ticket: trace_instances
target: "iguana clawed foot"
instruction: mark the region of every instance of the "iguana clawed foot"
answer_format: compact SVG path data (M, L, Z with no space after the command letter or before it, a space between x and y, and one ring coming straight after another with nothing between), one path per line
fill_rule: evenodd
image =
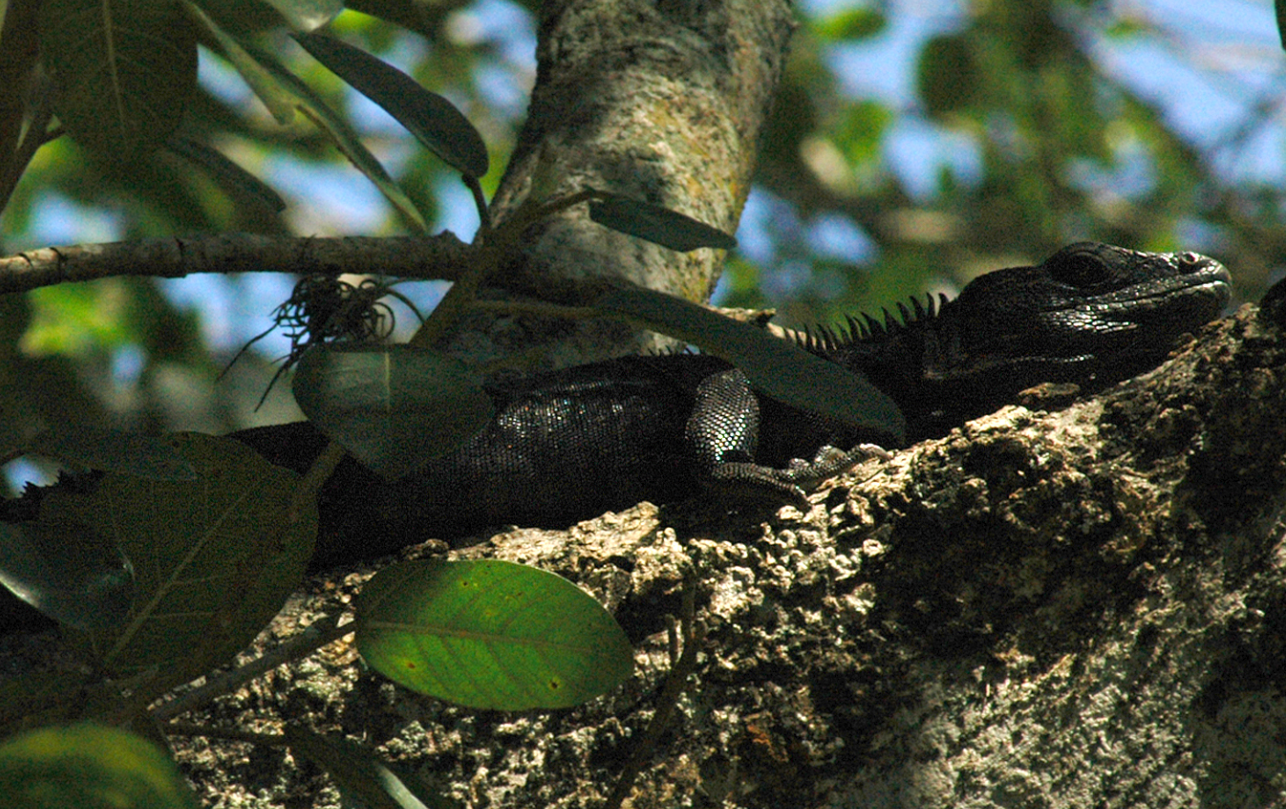
M846 452L827 445L819 449L812 461L792 459L786 468L775 468L747 462L732 462L721 464L712 471L710 483L717 488L733 494L761 497L768 494L806 511L809 507L807 494L825 480L847 471L864 461L873 458L888 460L891 456L885 449L873 444L861 444Z

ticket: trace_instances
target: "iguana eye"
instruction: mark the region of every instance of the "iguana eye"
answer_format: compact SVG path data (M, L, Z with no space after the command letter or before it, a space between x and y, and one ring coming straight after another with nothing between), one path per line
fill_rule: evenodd
M1088 251L1077 251L1067 253L1050 264L1048 268L1052 279L1079 288L1095 286L1109 279L1110 269L1100 256Z

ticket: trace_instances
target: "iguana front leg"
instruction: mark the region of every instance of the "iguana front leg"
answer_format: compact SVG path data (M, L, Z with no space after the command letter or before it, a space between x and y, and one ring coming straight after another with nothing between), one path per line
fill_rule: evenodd
M812 460L793 459L785 469L755 463L761 414L758 397L741 371L733 369L709 375L698 384L692 413L685 426L685 443L699 478L711 488L740 497L764 497L784 501L803 508L807 507L807 493L823 481L845 471L870 457L889 458L887 451L873 444L862 444L846 452L826 445L820 448Z

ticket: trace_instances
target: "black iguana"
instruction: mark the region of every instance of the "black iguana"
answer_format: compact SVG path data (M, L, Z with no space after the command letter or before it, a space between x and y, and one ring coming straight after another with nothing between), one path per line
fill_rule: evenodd
M709 355L681 354L672 356L626 357L534 376L489 390L496 400L496 416L474 439L400 483L389 484L347 460L322 490L317 566L380 555L429 538L452 538L495 525L559 526L646 500L661 503L689 498L710 487L783 501L800 500L804 489L861 456L823 452L826 446L849 450L866 441L889 441L887 436L867 435L756 394L740 371ZM810 351L861 373L894 400L906 416L909 442L935 436L1012 401L1018 392L1042 382L1073 382L1088 391L1151 369L1167 356L1174 339L1217 317L1229 298L1229 274L1217 261L1192 253L1145 253L1094 243L1081 243L1064 248L1039 265L999 270L976 278L954 299L900 305L901 318L851 320L843 330L815 332L801 341ZM247 430L234 434L276 463L303 471L326 441L306 422Z

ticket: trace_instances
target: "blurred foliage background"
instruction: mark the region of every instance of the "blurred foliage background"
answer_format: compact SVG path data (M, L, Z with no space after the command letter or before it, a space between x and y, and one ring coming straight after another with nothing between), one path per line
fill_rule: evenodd
M1241 300L1253 300L1282 273L1286 246L1281 189L1286 172L1281 51L1269 0L1119 0L894 0L858 2L813 1L796 4L800 20L787 75L762 149L758 179L716 300L728 306L776 306L788 323L830 322L846 311L873 310L925 291L953 292L977 272L1035 261L1070 241L1094 239L1142 249L1189 249L1214 255L1231 268ZM253 408L286 345L280 337L267 337L220 382L216 377L241 345L268 327L271 310L287 298L294 279L251 275L162 281L121 278L0 299L0 390L11 441L50 420L91 421L140 430L187 429L217 432L295 417L285 385L256 413ZM229 186L170 154L123 172L96 162L65 137L40 148L1 219L4 254L40 246L236 230L299 235L389 234L406 232L378 193L305 120L279 125L222 59L202 49L198 97L183 120L182 135L213 146L280 194L288 205L278 212L244 187ZM353 0L332 26L335 33L399 66L456 103L482 132L492 152L491 192L512 148L534 75L535 0ZM477 217L459 178L380 111L302 53L282 28L255 35L355 124L368 147L439 226L470 237ZM431 305L442 289L431 282L402 288L418 303Z

